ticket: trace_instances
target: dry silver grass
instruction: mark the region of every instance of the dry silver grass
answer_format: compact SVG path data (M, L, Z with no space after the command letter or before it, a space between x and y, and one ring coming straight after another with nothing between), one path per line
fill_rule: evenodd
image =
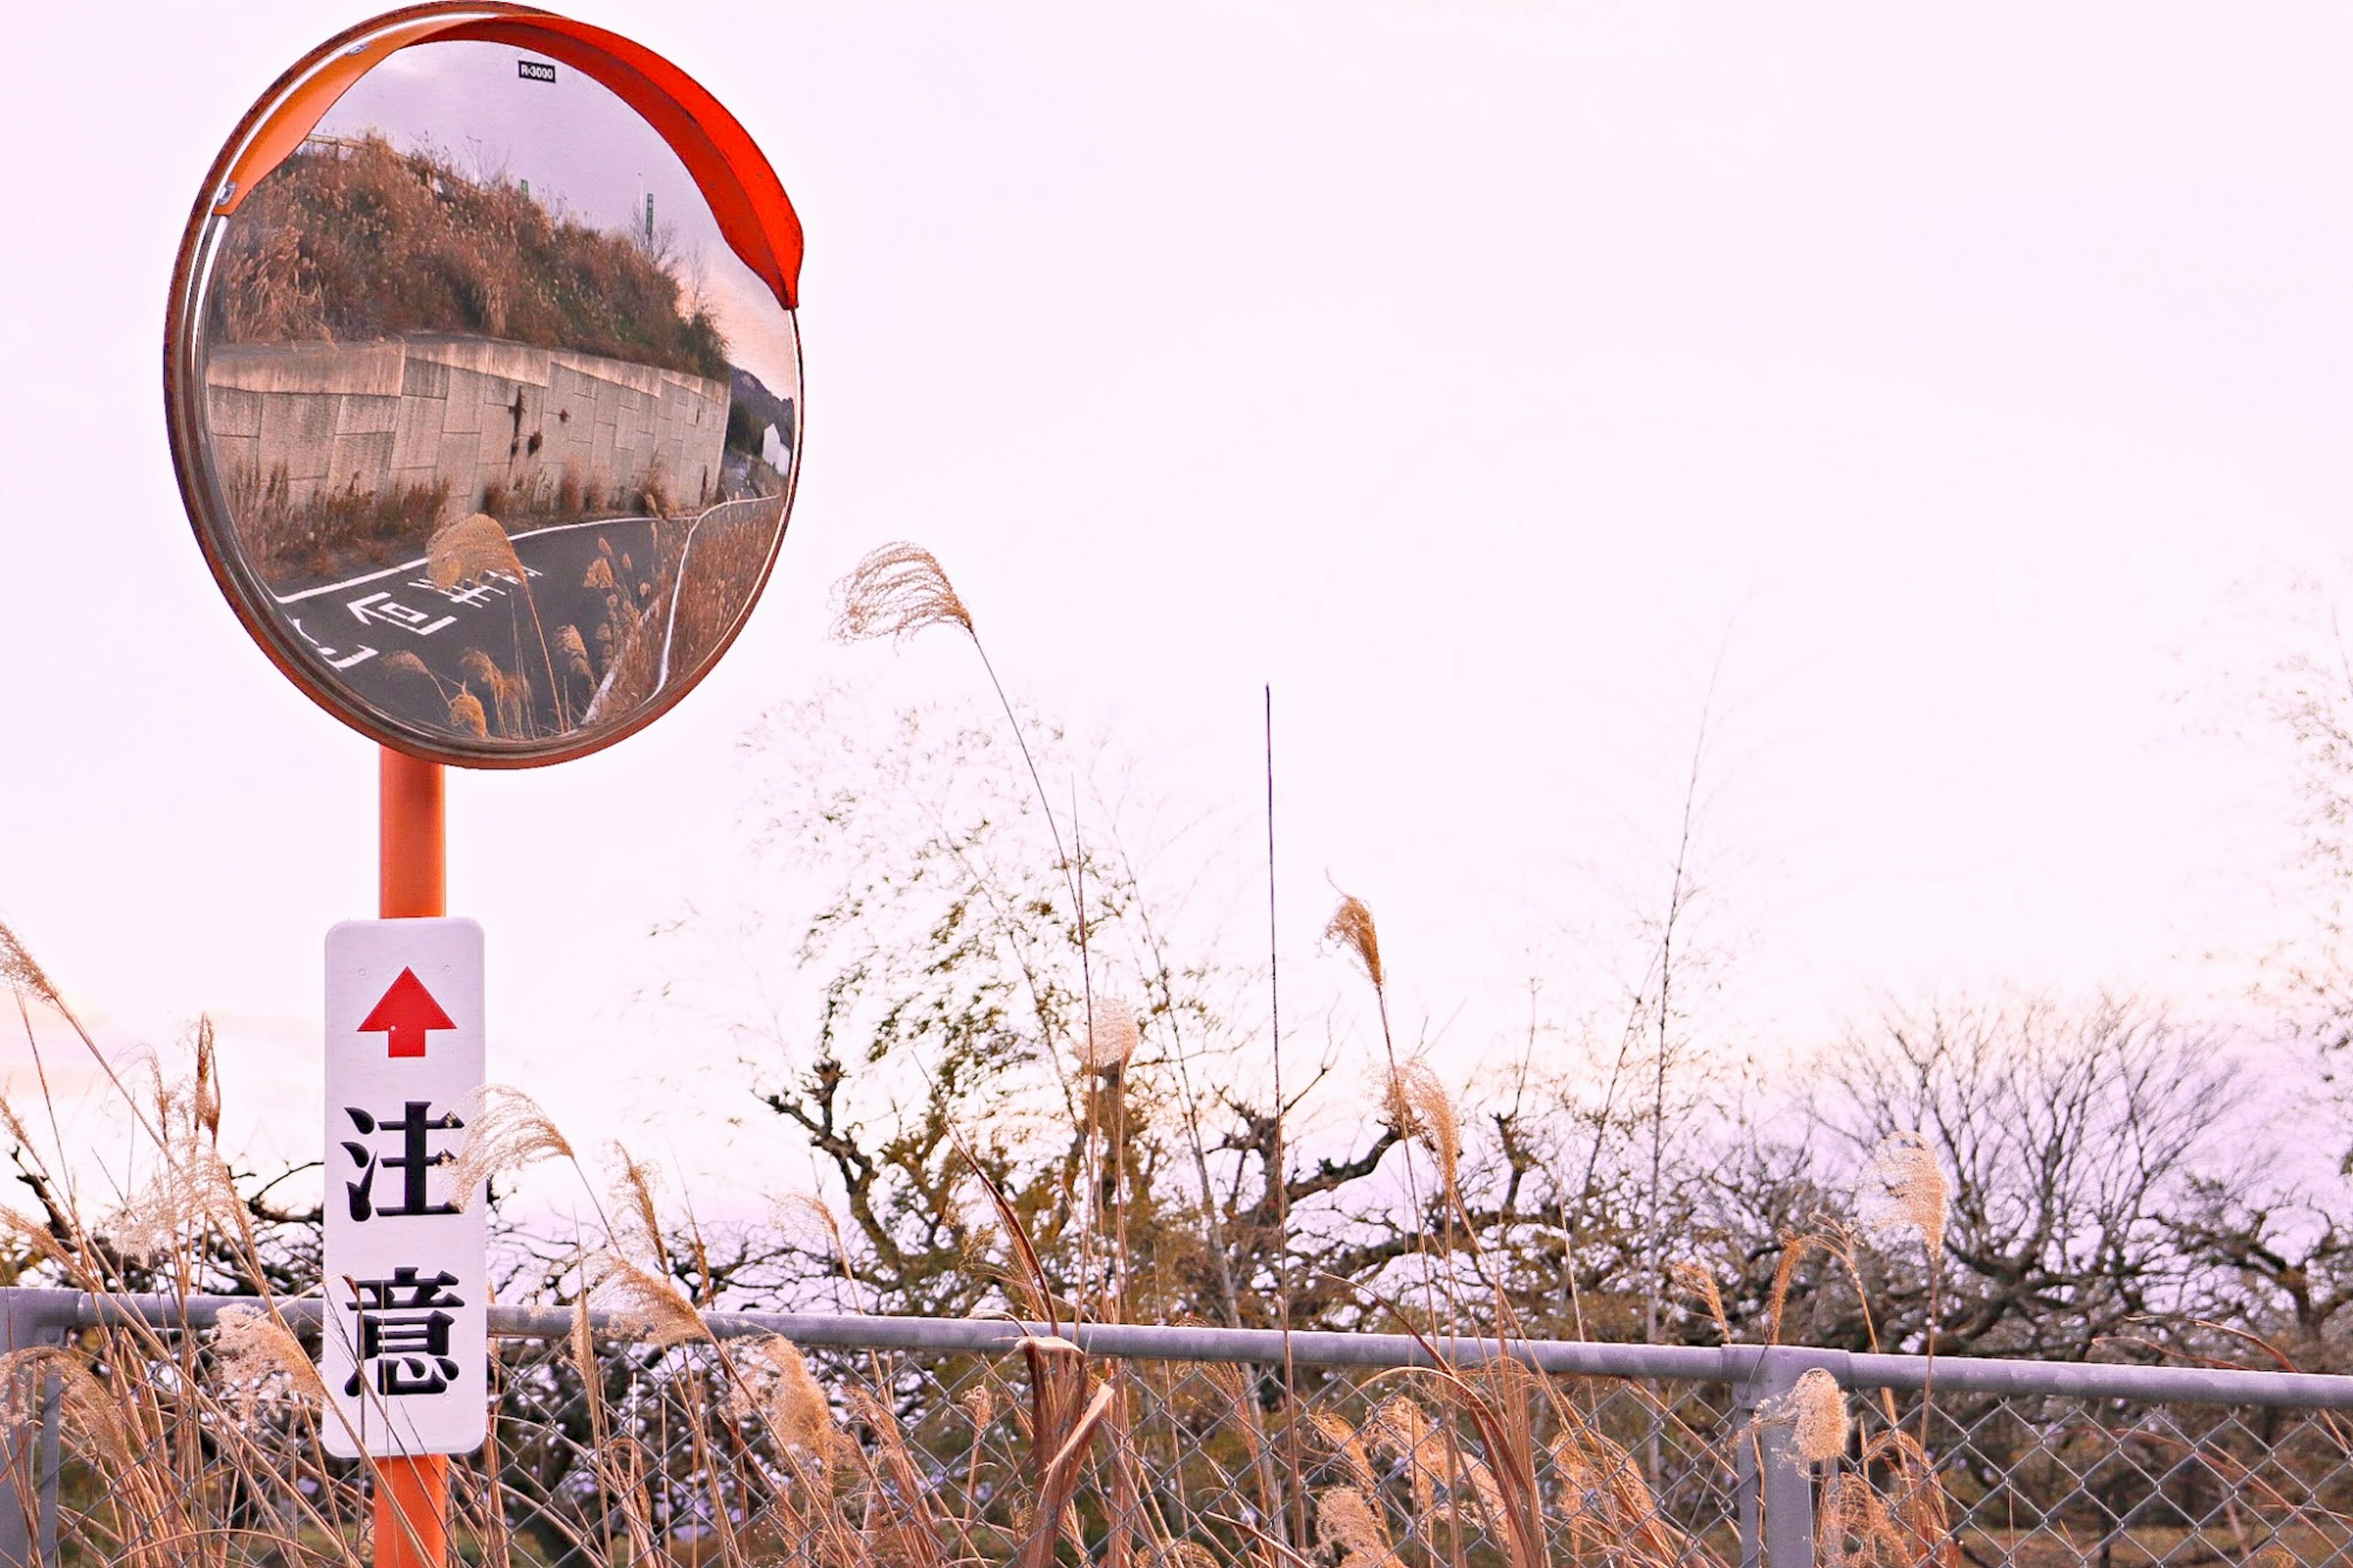
M1716 1280L1708 1269L1696 1262L1683 1261L1672 1265L1671 1279L1675 1287L1700 1300L1705 1308L1723 1342L1729 1344L1733 1338L1726 1312Z
M870 552L836 585L832 637L844 643L883 637L903 640L929 626L946 624L974 636L973 618L934 555L911 542L889 543Z
M583 1375L587 1388L592 1391L599 1386L598 1360L595 1347L595 1332L589 1292L585 1289L575 1302L569 1339L569 1350L575 1366Z
M33 1219L16 1210L0 1205L0 1234L21 1245L37 1259L60 1268L70 1276L81 1262L46 1224ZM29 1143L12 1110L7 1111L10 1132L22 1147Z
M1080 1042L1077 1054L1082 1068L1097 1075L1109 1076L1124 1069L1139 1046L1140 1035L1137 1012L1132 1005L1118 999L1102 998L1092 1003L1092 1016L1084 1038Z
M736 1353L737 1376L727 1396L726 1412L739 1420L757 1415L781 1446L800 1452L822 1466L831 1464L847 1440L837 1426L830 1404L797 1346L782 1336L765 1336Z
M481 703L470 690L462 689L449 700L448 710L448 724L452 731L478 739L486 739L488 734L488 719Z
M1788 1391L1767 1401L1757 1411L1759 1424L1791 1427L1794 1452L1804 1464L1821 1463L1844 1453L1852 1428L1845 1394L1829 1371L1817 1367L1807 1370Z
M1501 1489L1489 1467L1479 1459L1464 1454L1460 1460L1461 1473L1469 1486L1479 1517L1473 1523L1474 1528L1482 1528L1497 1541L1504 1541L1509 1525L1506 1506ZM1455 1510L1458 1518L1464 1512L1457 1503Z
M609 591L616 591L617 586L609 560L603 554L591 562L585 574L582 585L584 589Z
M1340 1568L1383 1568L1398 1559L1377 1510L1364 1491L1355 1488L1335 1488L1321 1493L1316 1500L1316 1532L1318 1542L1339 1554Z
M655 1194L660 1180L659 1168L638 1159L617 1143L612 1149L620 1164L620 1173L614 1182L611 1194L617 1213L612 1241L617 1251L635 1251L659 1261L668 1257Z
M84 1436L102 1471L120 1477L134 1469L141 1448L117 1399L93 1374L83 1357L59 1346L36 1346L0 1354L0 1396L8 1400L10 1426L40 1419L42 1394L49 1376L58 1379L61 1413L67 1424Z
M1406 1465L1417 1512L1426 1515L1434 1508L1437 1484L1443 1475L1444 1444L1442 1434L1419 1405L1402 1395L1393 1395L1377 1406L1362 1429L1370 1450L1376 1455L1384 1454Z
M1912 1563L1918 1559L1906 1543L1905 1533L1863 1476L1843 1473L1832 1476L1824 1487L1818 1522L1819 1553L1823 1568L1875 1568Z
M1310 1419L1318 1433L1327 1441L1348 1472L1353 1482L1360 1489L1372 1489L1377 1484L1377 1477L1365 1442L1355 1427L1343 1418L1331 1413L1319 1411L1312 1414Z
M20 994L31 997L62 1012L64 1004L55 985L12 930L4 922L0 922L0 982Z
M469 1097L459 1113L466 1129L465 1142L449 1171L449 1191L459 1210L469 1209L491 1176L516 1172L546 1158L574 1158L573 1148L534 1100L522 1091L505 1085L484 1085Z
M487 513L479 512L444 523L429 536L427 546L427 571L436 588L445 592L489 576L503 575L521 584L526 580L523 569L502 526Z
M202 1131L207 1142L216 1142L222 1107L218 1080L216 1033L209 1015L200 1015L195 1035L195 1076L191 1110L198 1130Z
M1926 1140L1917 1131L1896 1131L1880 1142L1858 1181L1858 1215L1862 1230L1875 1237L1916 1231L1930 1259L1941 1257L1951 1187Z
M1324 939L1348 950L1359 962L1377 989L1385 987L1385 975L1375 921L1369 908L1357 897L1345 894L1325 929Z
M606 1255L598 1289L611 1303L629 1333L648 1344L659 1349L712 1338L700 1312L670 1280L616 1254Z
M1389 1076L1387 1097L1393 1122L1402 1135L1419 1139L1438 1159L1448 1194L1457 1194L1461 1140L1459 1118L1437 1074L1425 1060L1417 1059L1397 1067Z
M529 680L519 671L503 670L484 650L470 647L460 657L459 669L467 689L487 693L492 698L490 711L497 733L505 738L523 738L527 731L531 695Z
M237 1304L221 1310L213 1343L215 1382L248 1418L266 1398L285 1390L312 1404L323 1404L326 1390L314 1363L283 1323L262 1308Z
M201 1252L197 1240L207 1232L241 1237L248 1216L245 1201L236 1189L228 1168L200 1131L186 1099L160 1085L154 1097L167 1137L153 1174L105 1219L100 1229L125 1257L152 1260L172 1257L184 1247Z
M565 676L575 682L593 682L596 678L596 668L578 627L571 623L558 626L556 637L556 649Z

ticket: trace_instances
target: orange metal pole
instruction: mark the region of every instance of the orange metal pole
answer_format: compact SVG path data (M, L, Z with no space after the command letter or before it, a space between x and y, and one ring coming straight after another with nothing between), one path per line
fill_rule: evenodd
M385 747L380 757L380 840L379 918L386 919L441 917L446 914L445 799L443 768Z
M440 917L446 913L445 777L441 767L385 747L380 754L379 917L385 919ZM448 1458L437 1455L379 1458L374 1508L375 1568L446 1568L449 1491Z

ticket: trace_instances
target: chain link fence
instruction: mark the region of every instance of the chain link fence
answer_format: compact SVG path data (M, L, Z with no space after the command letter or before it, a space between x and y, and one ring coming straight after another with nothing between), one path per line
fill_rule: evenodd
M2353 1379L2203 1369L1855 1356L1799 1349L1419 1342L1409 1337L1098 1325L1037 1329L1003 1321L711 1313L710 1337L661 1345L607 1313L583 1327L569 1311L501 1307L492 1314L497 1416L484 1450L454 1462L452 1542L466 1562L588 1568L590 1564L1092 1563L1134 1568L1314 1563L1363 1568L1548 1563L1663 1568L1862 1563L2012 1565L2353 1563ZM222 1300L113 1299L18 1289L0 1293L16 1373L5 1455L16 1485L0 1489L0 1558L10 1563L349 1562L368 1552L366 1468L321 1454L315 1409L285 1379L223 1366L213 1347ZM111 1434L94 1393L135 1378L156 1428ZM316 1303L290 1303L288 1321L314 1333ZM137 1440L154 1447L152 1464L115 1449Z

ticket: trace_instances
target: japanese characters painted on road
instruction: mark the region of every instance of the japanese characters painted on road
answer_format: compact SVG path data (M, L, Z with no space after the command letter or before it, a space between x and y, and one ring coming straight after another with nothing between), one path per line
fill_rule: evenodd
M330 931L326 945L326 1185L322 1375L334 1405L323 1424L329 1451L347 1457L472 1452L485 1438L487 1404L486 1227L482 1203L452 1188L452 1167L467 1139L470 1099L484 1081L482 932L477 922L455 918L343 922Z
M427 5L385 15L331 39L290 68L257 102L220 151L194 209L175 269L166 353L166 410L182 494L216 583L259 646L316 701L374 740L424 759L480 767L537 765L596 751L659 717L709 670L744 625L780 548L799 468L802 394L797 306L801 227L778 178L743 127L702 87L664 58L611 32L517 5Z

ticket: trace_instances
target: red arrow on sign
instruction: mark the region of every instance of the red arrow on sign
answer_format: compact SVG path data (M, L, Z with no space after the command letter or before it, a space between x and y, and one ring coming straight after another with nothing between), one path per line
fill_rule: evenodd
M412 971L406 967L358 1027L359 1033L382 1032L388 1035L388 1058L425 1057L427 1031L455 1029L455 1024Z

